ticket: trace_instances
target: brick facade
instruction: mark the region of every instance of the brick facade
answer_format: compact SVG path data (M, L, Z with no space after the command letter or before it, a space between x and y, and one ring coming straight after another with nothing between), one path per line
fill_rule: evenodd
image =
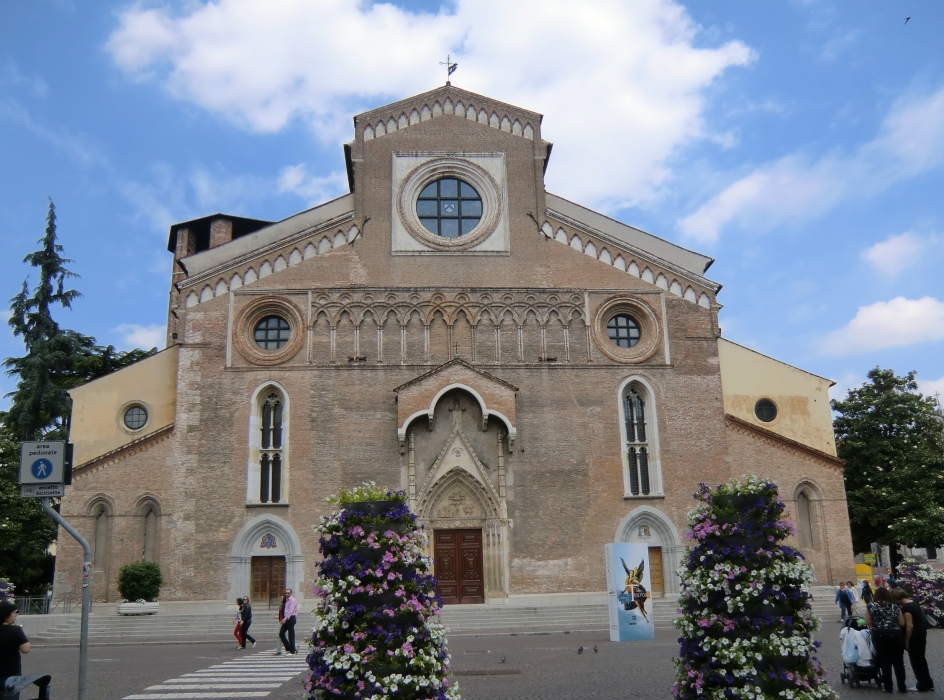
M669 561L676 561L685 545L685 517L699 482L716 483L749 470L775 479L791 503L800 484L808 484L815 502L813 547L807 552L821 583L851 577L852 556L841 471L836 458L749 430L725 417L717 345L717 289L679 248L674 261L548 209L542 178L550 146L540 138L540 116L448 87L355 118L356 134L347 154L354 188L348 213L307 229L286 219L281 237L252 248L268 229L226 243L233 231L214 219L208 251L197 251L184 235L176 239L169 336L179 346L175 422L156 435L78 467L62 511L94 543L98 512L106 511L108 553L94 580L95 600L115 600L114 573L121 564L141 558L143 498L159 507L160 563L166 579L163 600L222 599L247 592L249 559L259 553L259 533L273 534L289 563L289 584L308 595L318 554L312 525L329 510L325 496L364 480L408 490L421 519L431 527L483 527L487 596L603 590L603 544L634 535L635 522L653 522ZM394 153L503 153L506 171L502 204L510 235L507 251L393 254L391 244ZM654 487L648 496L629 493L620 393L633 385L647 394ZM282 503L259 503L252 484L259 480L259 402L272 390L283 402L285 443L280 449ZM601 310L623 302L641 319L648 354L640 360L607 345ZM273 309L293 325L287 347L270 355L255 350L245 321ZM73 591L80 552L68 538L60 538L56 595Z

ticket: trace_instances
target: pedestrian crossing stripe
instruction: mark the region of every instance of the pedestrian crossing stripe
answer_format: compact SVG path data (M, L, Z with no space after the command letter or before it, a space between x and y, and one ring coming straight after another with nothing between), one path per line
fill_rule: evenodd
M158 700L203 699L237 700L244 698L264 698L287 682L298 676L308 668L304 656L283 656L270 651L257 653L221 663L146 687L143 692L126 696L123 700Z

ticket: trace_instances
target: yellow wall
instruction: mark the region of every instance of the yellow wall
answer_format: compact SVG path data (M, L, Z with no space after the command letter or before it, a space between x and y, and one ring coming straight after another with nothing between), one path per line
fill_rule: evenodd
M818 450L836 456L836 452L828 390L833 382L778 361L722 338L718 342L724 406L727 413ZM768 398L777 405L777 418L768 423L759 420L754 413L755 403L762 398Z
M69 392L73 400L72 423L70 439L74 445L74 464L79 465L173 423L176 398L176 374L178 358L178 346L172 346L144 360L76 388ZM125 427L123 419L125 410L132 404L139 404L147 410L149 420L140 430L132 431Z

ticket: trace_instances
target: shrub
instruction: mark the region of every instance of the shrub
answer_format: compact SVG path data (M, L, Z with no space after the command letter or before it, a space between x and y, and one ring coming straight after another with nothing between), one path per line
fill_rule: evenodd
M823 669L814 654L820 643L811 640L820 623L812 614L809 594L802 588L810 582L812 572L798 551L781 543L793 530L792 524L782 519L784 504L778 499L777 485L752 475L722 485L713 491L703 484L695 497L700 502L688 515L689 537L696 541L681 572L680 618L675 623L681 634L673 695L680 700L722 699L837 700L837 694L825 683Z
M117 577L118 590L123 598L132 602L141 600L148 601L157 600L163 580L159 566L152 562L133 562L120 567Z
M319 563L315 595L320 598L313 613L315 623L308 663L311 670L304 682L309 699L344 698L350 700L397 698L413 700L459 700L458 686L449 677L450 660L443 626L439 618L442 603L435 591L435 580L429 572L431 561L422 552L428 541L401 493L382 490L371 483L341 493L330 501L342 504L342 510L322 518L318 528L323 561Z

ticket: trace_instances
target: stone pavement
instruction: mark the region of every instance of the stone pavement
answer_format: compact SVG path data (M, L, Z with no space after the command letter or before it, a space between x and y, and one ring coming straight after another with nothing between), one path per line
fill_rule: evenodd
M670 698L669 689L673 681L672 659L678 650L675 632L658 630L655 641L622 644L610 643L604 633L549 634L520 636L500 635L454 638L449 643L463 700L612 700ZM275 643L263 643L253 652L238 652L228 644L188 644L94 647L90 650L89 697L98 700L121 700L130 696L151 698L171 690L149 688L174 684L192 685L189 679L197 677L201 684L211 684L210 678L222 678L220 669L238 668L241 663L246 665L240 676L260 684L279 685L275 688L245 690L180 688L177 697L250 697L236 693L264 692L267 700L301 700L301 674L282 681L301 665L301 654L293 659L298 665L290 669L280 667L280 658L271 654ZM24 672L53 672L52 698L59 700L75 697L77 648L39 647L24 658ZM839 624L831 623L819 635L824 644L819 656L829 672L829 679L843 699L879 697L879 690L866 687L854 690L840 684ZM929 636L928 659L939 693L944 692L944 631L932 630ZM910 687L915 683L906 659ZM579 646L586 648L583 654L576 653Z

